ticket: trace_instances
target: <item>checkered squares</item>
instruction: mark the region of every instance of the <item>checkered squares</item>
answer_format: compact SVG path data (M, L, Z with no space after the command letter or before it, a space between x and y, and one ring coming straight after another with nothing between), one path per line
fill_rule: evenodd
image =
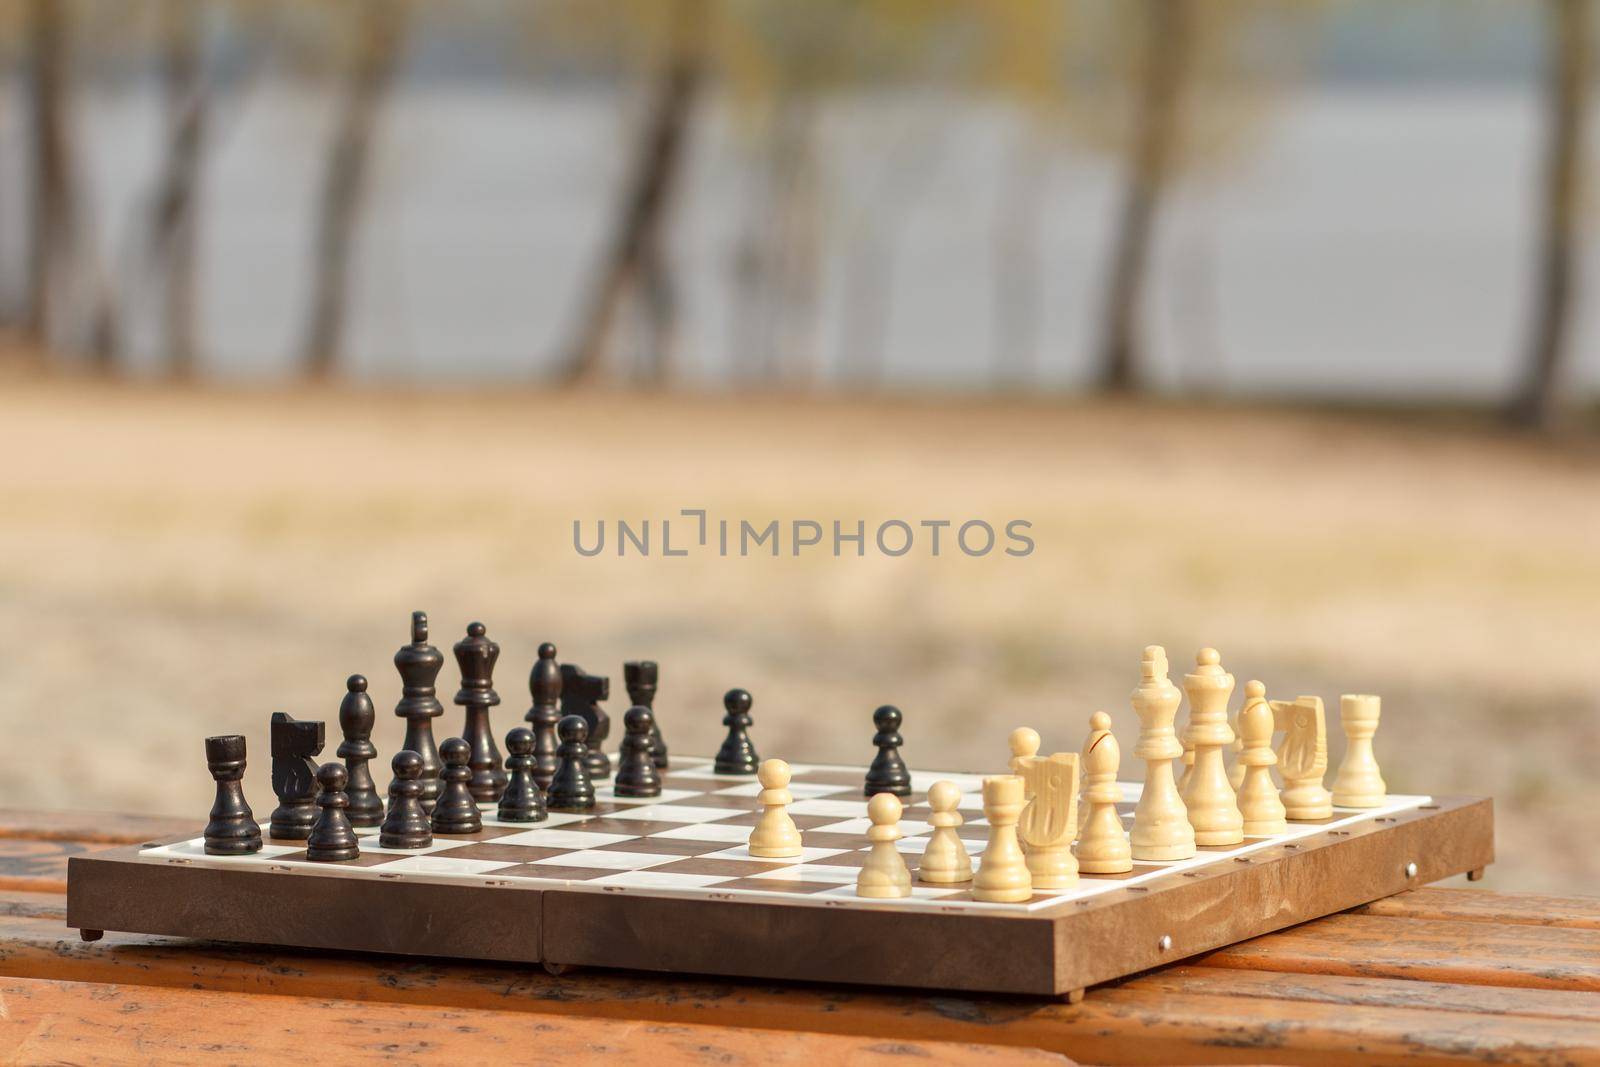
M801 856L777 859L752 856L746 844L758 817L760 786L749 776L717 775L708 760L674 756L659 797L619 798L605 784L592 811L554 813L539 823L501 823L492 805L482 806L485 826L479 834L436 838L430 847L418 850L383 849L371 828L360 829L362 856L346 864L308 862L303 842L269 841L259 853L245 857L206 857L202 838L149 848L140 854L150 861L215 866L255 866L328 873L350 878L480 880L579 890L800 901L864 907L936 905L941 908L1026 911L1127 887L1164 873L1229 862L1256 849L1428 803L1426 797L1392 797L1388 806L1364 812L1338 811L1329 823L1292 826L1288 836L1248 840L1238 847L1204 850L1194 860L1164 864L1136 864L1131 873L1083 876L1071 889L1043 892L1019 905L974 902L969 886L914 884L910 900L868 900L854 896L854 883L870 851L862 769L791 764L791 814L804 837ZM981 814L981 776L914 772L896 847L914 870L932 832L925 790L935 781L948 778L964 791L959 808L967 821L957 830L976 868L989 830ZM1140 789L1139 783L1120 783L1124 795L1118 811L1130 825Z

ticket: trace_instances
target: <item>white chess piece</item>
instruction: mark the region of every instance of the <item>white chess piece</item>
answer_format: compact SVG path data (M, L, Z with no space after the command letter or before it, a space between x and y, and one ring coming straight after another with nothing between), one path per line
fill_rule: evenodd
M1228 780L1236 794L1242 785L1245 773L1245 767L1239 760L1244 747L1240 730L1238 712L1228 721L1236 739L1229 746L1232 762L1228 770Z
M1144 649L1141 682L1131 695L1131 703L1141 722L1141 731L1133 754L1147 763L1145 782L1137 805L1131 835L1132 858L1143 861L1177 861L1196 856L1195 835L1175 782L1173 761L1184 753L1172 724L1182 695L1168 678L1168 663L1163 647L1152 645Z
M971 881L973 874L971 860L957 830L965 820L958 810L962 792L952 781L934 782L928 793L928 802L932 812L928 821L934 828L919 862L917 877L924 882L938 884L963 883Z
M1012 731L1008 738L1011 755L1008 765L1010 775L1023 776L1022 768L1026 760L1036 756L1041 745L1040 735L1033 728L1019 727ZM1031 787L1024 781L1024 801L1032 799ZM1026 852L1026 844L1019 839L1017 846Z
M1079 754L1080 780L1076 832L1081 834L1089 814L1089 806L1086 795L1088 785L1087 760L1089 753L1103 735L1109 732L1111 723L1108 715L1103 711L1097 711L1090 717L1090 728Z
M1091 719L1094 739L1083 756L1084 785L1083 802L1087 810L1074 851L1081 872L1101 874L1129 872L1132 868L1131 846L1116 806L1122 797L1116 774L1120 765L1120 748L1110 729L1111 719L1104 711L1097 711Z
M752 856L767 858L789 858L802 856L802 841L800 833L787 810L794 798L787 788L792 777L788 763L780 759L767 759L761 763L758 772L758 780L763 788L758 797L762 807L762 812L748 840L748 849Z
M1321 821L1333 817L1332 796L1322 783L1327 766L1326 728L1322 698L1315 696L1300 696L1294 701L1273 700L1269 702L1274 714L1276 728L1285 732L1285 738L1276 751L1284 787L1281 798L1290 821Z
M1227 723L1227 702L1236 682L1222 667L1216 649L1206 648L1197 653L1195 670L1184 677L1184 688L1190 703L1188 734L1194 745L1194 766L1182 785L1182 796L1197 845L1222 846L1242 843L1243 823L1234 791L1227 778L1223 749L1233 741L1233 732Z
M1009 764L1010 774L1020 775L1021 761L1036 755L1041 745L1040 735L1033 729L1026 727L1018 727L1008 736L1008 742L1011 753Z
M1026 846L1026 865L1034 889L1058 889L1070 887L1079 877L1078 864L1071 850L1071 842L1077 823L1076 811L1078 798L1078 753L1055 753L1048 757L1029 757L1022 762L1022 775L1032 796L1021 816L1020 831Z
M1266 700L1263 682L1247 681L1245 702L1238 715L1239 733L1243 747L1237 760L1244 774L1237 797L1245 835L1259 837L1280 834L1287 832L1286 812L1271 774L1271 768L1277 764L1277 757L1271 746L1274 723L1273 712Z
M902 812L902 803L893 793L878 793L868 802L868 816L872 824L867 835L872 844L867 860L859 872L856 885L856 896L872 898L903 898L911 895L911 879L909 869L894 843L901 836L898 825Z
M1335 805L1352 808L1369 808L1383 805L1388 791L1373 751L1373 736L1378 728L1380 716L1380 697L1373 695L1346 694L1341 696L1341 726L1347 738L1347 749L1332 786L1332 801Z
M990 829L971 891L974 900L988 902L1024 902L1032 897L1032 884L1028 866L1018 843L1017 824L1024 805L1024 781L1019 775L985 777L982 789L984 815Z

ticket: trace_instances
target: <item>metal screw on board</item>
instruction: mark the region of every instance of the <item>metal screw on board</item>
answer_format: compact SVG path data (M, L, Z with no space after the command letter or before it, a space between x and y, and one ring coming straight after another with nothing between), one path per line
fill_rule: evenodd
M1173 943L1172 936L1165 934L1160 937L1158 944L1158 950L1162 952L1166 952L1171 950Z
M1407 879L1413 879L1417 877L1418 871L1418 865L1414 862L1408 862L1404 868L1404 873Z

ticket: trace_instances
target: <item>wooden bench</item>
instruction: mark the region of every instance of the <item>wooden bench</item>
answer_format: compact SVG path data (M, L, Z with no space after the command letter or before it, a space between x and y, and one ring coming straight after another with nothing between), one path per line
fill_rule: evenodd
M1078 1004L1019 998L933 995L613 972L549 975L538 969L423 959L346 955L115 934L87 944L63 924L66 859L105 844L136 843L193 828L171 820L0 811L0 1062L262 1060L304 1056L310 1047L330 1063L383 1059L470 1062L501 1053L531 1062L580 1062L588 1056L647 1054L658 1063L901 1064L916 1058L979 1063L1438 1063L1490 1058L1500 1062L1600 1062L1600 900L1423 888L1099 988Z

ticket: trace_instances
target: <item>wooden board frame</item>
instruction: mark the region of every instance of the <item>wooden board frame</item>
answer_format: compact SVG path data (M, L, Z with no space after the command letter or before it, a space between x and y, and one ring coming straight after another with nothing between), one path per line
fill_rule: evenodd
M324 949L841 983L1074 997L1094 985L1359 905L1453 875L1477 872L1493 861L1493 811L1488 798L1444 797L1425 805L1257 851L1230 863L1163 875L1147 882L1024 914L986 914L895 905L858 909L715 897L703 899L543 887L485 875L480 885L413 875L395 878L377 905L368 880L300 868L222 869L142 858L138 848L121 848L69 859L67 924L92 939L105 930Z

